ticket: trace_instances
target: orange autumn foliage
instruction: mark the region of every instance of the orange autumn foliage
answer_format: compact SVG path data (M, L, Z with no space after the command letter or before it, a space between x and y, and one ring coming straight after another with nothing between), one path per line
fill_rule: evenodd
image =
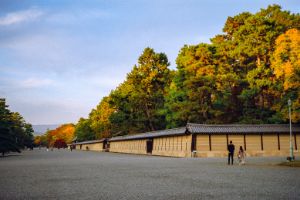
M34 139L34 143L37 147L38 146L41 144L41 136L36 136Z
M49 147L50 146L54 146L55 142L59 140L61 141L61 140L65 142L66 144L71 143L74 137L75 127L73 124L64 124L54 130L51 130L47 132L47 138Z

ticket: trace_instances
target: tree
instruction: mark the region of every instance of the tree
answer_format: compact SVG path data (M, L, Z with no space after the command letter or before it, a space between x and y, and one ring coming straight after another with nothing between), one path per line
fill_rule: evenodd
M110 99L109 104L116 110L110 115L109 119L111 123L111 130L113 135L122 135L136 133L142 130L144 126L141 122L145 121L141 113L141 110L134 106L136 103L132 97L132 92L133 94L134 89L133 85L126 79L123 83L118 86L115 90L110 93Z
M78 141L92 140L95 139L95 134L91 128L91 121L88 119L80 118L78 122L75 127L75 136L76 136Z
M41 136L35 136L34 139L34 145L37 146L41 146L41 142L42 144L41 140Z
M127 75L126 80L110 93L108 97L104 97L96 108L91 111L88 121L83 120L85 128L90 135L96 134L96 138L107 136L123 135L174 127L183 126L188 122L203 123L284 123L287 119L287 110L286 102L289 97L293 102L293 122L299 122L300 118L299 111L300 104L299 95L299 43L300 15L291 13L283 10L277 5L272 5L255 13L244 12L235 16L227 18L222 33L211 39L211 44L185 45L180 51L176 60L177 70L172 71L168 69L169 63L167 57L164 53L156 53L152 48L145 48L137 63Z
M215 63L217 70L215 78L216 85L214 99L214 106L216 110L215 121L219 123L234 123L238 122L240 117L242 114L242 103L239 97L242 91L247 85L246 77L249 66L250 59L246 55L240 48L239 43L235 38L235 34L241 27L245 25L245 21L253 15L249 13L245 12L233 17L228 17L223 30L225 34L221 35L218 35L211 39L212 43L216 49L215 58Z
M277 99L276 103L272 108L286 120L289 119L288 115L287 102L289 98L293 101L292 108L293 112L292 117L292 121L296 123L300 121L300 31L296 29L290 29L285 33L279 36L276 40L276 44L274 54L273 52L272 67L275 75L274 82L274 89Z
M55 147L56 141L59 141L58 144L62 144L61 141L62 141L67 144L72 142L74 137L75 127L73 124L64 124L53 130L48 130L45 135L47 139L47 146L54 147Z
M6 103L5 99L1 98L0 101L0 151L3 155L8 152L19 152L20 154L20 149L26 147L24 146L31 147L32 147L33 137L32 133L34 133L30 124L26 123L22 116L18 113L11 112L8 108L8 104L7 106Z
M11 133L10 128L10 118L11 112L6 108L8 107L6 104L5 99L2 99L1 97L0 102L0 150L3 156L5 152L12 151L19 151L19 149L16 145L15 143L15 139Z
M156 53L152 48L145 48L138 60L138 64L134 66L131 72L127 75L127 79L114 91L111 93L110 98L111 107L115 109L110 118L112 121L114 130L120 132L133 133L138 132L151 131L165 128L165 118L162 112L164 102L165 88L170 84L170 70L168 69L169 63L167 57L164 53ZM122 127L126 127L127 130L122 130L118 128L120 123Z
M176 60L178 71L174 78L167 97L165 106L167 114L168 127L182 125L188 122L203 123L212 120L216 113L213 107L215 100L215 78L216 74L215 55L215 47L207 44L194 45L189 46L185 45L181 50Z
M66 148L67 146L66 142L62 139L58 139L56 140L55 141L53 147L60 149L61 148Z
M96 139L105 138L111 137L111 124L110 117L115 111L115 109L109 104L110 98L111 97L104 97L95 109L93 109L89 115L89 119L91 123L90 126L90 127L95 134L95 137Z
M223 31L226 33L223 35L219 35L212 39L213 44L216 45L218 57L220 61L218 65L219 75L216 82L220 82L218 90L226 92L229 96L227 105L230 110L234 111L231 116L236 116L231 120L246 123L268 123L273 122L274 111L270 108L274 105L274 93L272 80L274 76L271 67L271 57L274 50L275 42L276 38L290 28L299 26L300 20L299 15L290 14L288 11L282 11L280 6L273 5L255 14L251 14L246 12L233 17L229 17L226 22ZM235 86L230 89L226 86L226 82Z

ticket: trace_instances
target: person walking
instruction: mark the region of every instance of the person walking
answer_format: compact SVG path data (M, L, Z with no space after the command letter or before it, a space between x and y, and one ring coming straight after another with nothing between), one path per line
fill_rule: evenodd
M239 165L244 164L245 164L245 151L244 151L242 146L240 146L238 154L238 157Z
M232 142L231 140L229 145L228 143L228 165L230 165L230 161L231 161L231 165L233 165L233 160L235 147L233 143Z

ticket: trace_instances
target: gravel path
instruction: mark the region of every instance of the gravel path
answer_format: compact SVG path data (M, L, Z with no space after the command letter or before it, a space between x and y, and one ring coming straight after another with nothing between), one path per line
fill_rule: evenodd
M246 166L227 166L225 158L176 158L107 153L60 150L49 151L36 149L32 151L25 151L21 154L12 155L0 158L0 199L81 199L128 199L132 200L139 199L159 199L163 200L176 199L274 199L300 199L300 168L281 167L274 164L285 160L282 158L248 158Z

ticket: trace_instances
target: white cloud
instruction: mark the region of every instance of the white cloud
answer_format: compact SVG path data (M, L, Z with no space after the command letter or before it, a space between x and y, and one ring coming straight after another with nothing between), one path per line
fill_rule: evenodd
M54 85L54 81L50 79L33 78L31 78L21 81L20 86L24 88L38 88L47 86L51 86Z
M111 17L112 17L112 13L107 12L107 11L96 9L85 9L87 10L83 10L69 11L59 12L53 13L48 15L46 20L47 20L50 22L61 24L64 24L77 23L82 20L90 20L107 19Z
M39 17L44 14L41 10L35 9L28 9L30 10L26 10L15 12L9 13L5 16L0 18L0 26L6 26L23 22L33 20Z

